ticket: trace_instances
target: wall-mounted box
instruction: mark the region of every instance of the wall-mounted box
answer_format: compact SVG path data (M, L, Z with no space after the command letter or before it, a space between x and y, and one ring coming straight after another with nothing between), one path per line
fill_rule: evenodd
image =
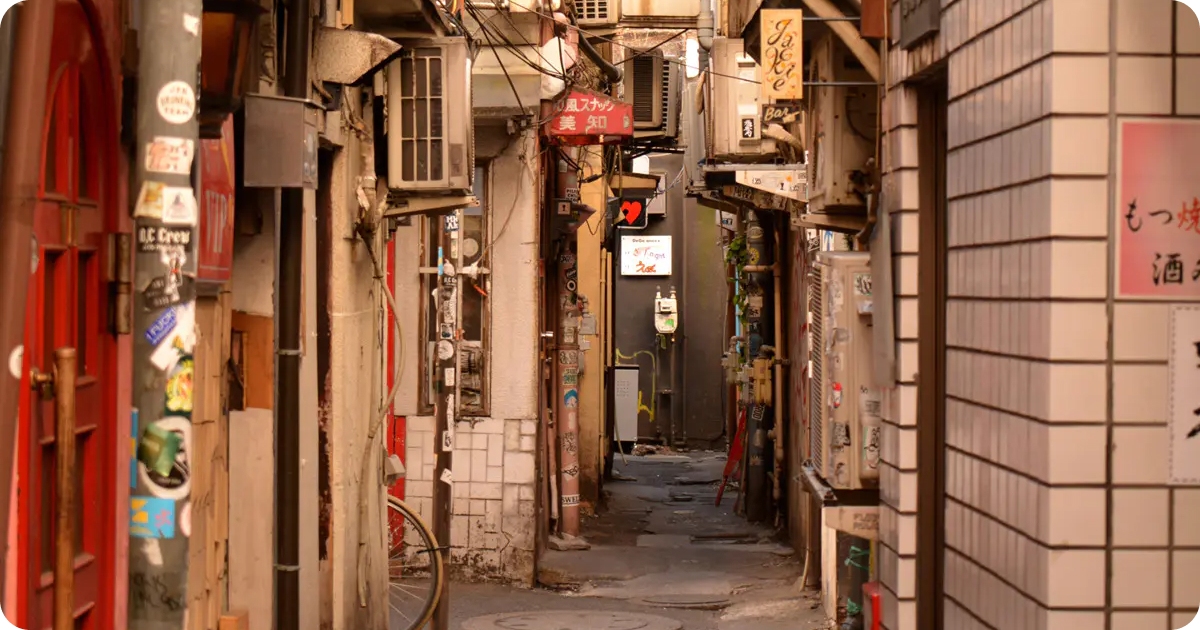
M245 120L243 185L252 188L309 188L317 188L318 116L320 106L309 100L260 94L250 94L245 97Z

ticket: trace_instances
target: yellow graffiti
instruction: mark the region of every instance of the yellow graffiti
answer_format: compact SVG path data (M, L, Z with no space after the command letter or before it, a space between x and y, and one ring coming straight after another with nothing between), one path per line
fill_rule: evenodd
M640 366L636 359L640 354L649 357L652 367L652 376L650 406L648 407L644 404L643 392L639 387L638 396L638 412L639 418L643 411L646 412L649 422L653 423L655 420L655 411L657 395L657 357L649 351L643 350L635 352L631 355L624 355L619 348L615 349L617 360L616 366ZM622 361L635 361L632 365L627 363L623 364Z

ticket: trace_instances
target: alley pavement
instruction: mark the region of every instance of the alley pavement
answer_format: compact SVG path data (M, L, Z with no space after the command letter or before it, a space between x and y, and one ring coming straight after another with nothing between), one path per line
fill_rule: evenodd
M451 626L454 630L653 630L824 630L833 626L821 612L818 593L802 591L798 586L803 560L775 539L772 530L749 524L732 512L737 490L727 490L721 507L714 506L718 480L726 458L716 452L618 457L615 467L619 479L606 483L607 504L599 516L584 519L584 539L591 545L587 550L547 551L540 560L538 589L528 590L485 584L454 584L452 593Z

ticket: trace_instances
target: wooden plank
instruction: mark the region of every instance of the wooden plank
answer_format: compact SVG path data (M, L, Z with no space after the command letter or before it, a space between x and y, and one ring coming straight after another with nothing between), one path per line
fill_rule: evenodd
M888 35L887 30L887 19L888 4L886 0L862 0L862 11L860 25L860 31L863 37L868 38L886 39Z
M221 616L219 623L218 630L249 630L249 612L244 610L232 611Z
M243 353L241 367L243 377L245 381L245 408L273 409L274 371L274 324L271 317L254 315L239 311L233 311L232 320L233 329L241 333Z

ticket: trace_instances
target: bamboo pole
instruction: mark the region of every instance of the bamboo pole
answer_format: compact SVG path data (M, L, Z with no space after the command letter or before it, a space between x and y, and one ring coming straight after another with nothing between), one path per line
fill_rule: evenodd
M56 428L55 457L56 463L56 498L55 505L56 517L55 556L53 603L54 607L54 630L74 630L74 562L75 558L74 535L76 459L76 382L77 358L75 348L58 348L54 353Z

